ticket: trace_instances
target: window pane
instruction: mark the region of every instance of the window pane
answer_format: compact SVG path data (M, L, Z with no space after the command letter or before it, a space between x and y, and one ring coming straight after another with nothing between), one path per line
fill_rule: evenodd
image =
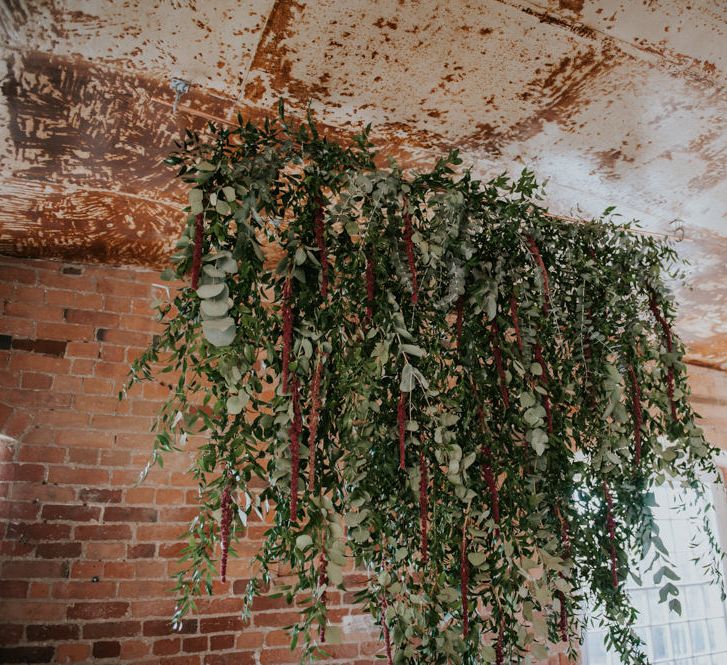
M659 506L653 511L663 540L670 551L671 566L680 578L677 583L682 610L682 616L670 612L666 603L659 603L659 585L654 585L652 579L653 572L642 574L644 586L640 588L633 584L627 587L638 615L636 631L644 642L646 655L654 665L727 665L727 613L718 588L712 586L701 565L692 560L706 548L697 542L698 547L689 547L694 535L699 535L700 527L693 525L686 512L680 512L678 507L684 503L673 490L663 487L655 491ZM621 665L618 655L606 653L603 643L603 631L595 631L586 635L583 652L587 657L583 665ZM639 566L643 573L652 560L650 556ZM691 498L686 504L692 506ZM689 512L696 513L690 506Z

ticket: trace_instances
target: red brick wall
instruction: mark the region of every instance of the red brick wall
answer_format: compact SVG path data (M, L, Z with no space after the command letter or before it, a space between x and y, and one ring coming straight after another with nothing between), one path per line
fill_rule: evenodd
M167 388L155 383L136 388L125 402L116 399L129 365L150 340L155 328L151 309L156 271L0 258L0 433L0 501L3 539L0 596L0 662L82 662L164 663L168 665L240 665L296 662L296 654L290 652L282 626L294 621L297 613L278 599L260 599L250 625L244 626L238 614L248 571L246 562L265 526L251 522L246 539L237 547L241 559L231 561L230 583L218 586L216 597L201 599L198 612L187 621L181 634L171 632L168 621L174 606L171 575L177 567L177 538L194 512L195 491L184 471L189 459L169 457L163 469L154 468L143 485L134 485L147 459L152 440L149 427ZM381 649L377 632L342 603L342 592L330 590L332 618L340 627L341 643L328 646L339 662L369 664Z

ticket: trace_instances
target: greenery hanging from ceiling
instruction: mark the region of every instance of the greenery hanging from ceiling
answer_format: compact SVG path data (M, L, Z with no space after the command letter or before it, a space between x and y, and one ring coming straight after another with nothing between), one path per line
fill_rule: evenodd
M203 589L211 591L218 560L224 581L228 554L251 520L268 520L264 541L253 563L258 572L243 600L248 613L255 594L270 587L303 609L291 633L307 659L322 657L334 631L327 623L327 589L342 588L350 559L368 578L355 599L381 628L382 656L390 663L510 663L545 657L550 645L563 641L573 656L588 618L608 628L608 644L628 663L645 663L625 585L644 557L671 610L681 611L668 555L652 517L654 486L673 481L704 495L703 474L714 474L713 454L690 408L682 344L672 329L676 309L664 281L677 276L673 246L615 222L609 208L601 218L576 225L550 216L542 204L542 190L527 170L515 182L503 176L486 183L476 180L453 151L429 172L406 173L393 160L378 168L367 131L345 147L321 137L312 121L289 125L281 105L277 119L230 129L211 125L205 134L191 133L167 161L190 188L187 227L166 277L185 280L172 302L158 306L165 330L132 368L130 384L172 371L179 379L160 415L151 465L195 433L205 435L192 471L199 484L199 514L191 524L178 583L178 623ZM714 554L706 564L717 580L722 555L706 518L702 530ZM280 563L292 573L282 585L274 573Z

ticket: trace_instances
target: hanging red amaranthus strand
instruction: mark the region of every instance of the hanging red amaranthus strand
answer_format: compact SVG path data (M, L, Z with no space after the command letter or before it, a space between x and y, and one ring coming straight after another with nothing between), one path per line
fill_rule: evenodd
M426 565L428 558L428 488L429 483L428 478L428 470L423 450L420 450L419 459L420 474L419 493L420 523L422 564Z
M300 405L299 388L298 380L295 375L291 382L293 413L293 419L290 426L289 431L291 455L291 478L290 489L291 493L290 502L290 518L294 523L297 519L298 483L300 458L300 437L302 430L302 421Z
M603 489L607 508L606 523L609 536L610 546L611 572L613 587L618 589L618 576L616 546L616 529L615 520L613 516L613 502L611 493L607 483L603 481Z
M484 442L481 447L482 457L482 476L489 490L491 505L491 513L494 521L497 526L495 533L496 537L499 537L500 512L499 501L499 495L496 478L491 464L492 454L490 447ZM484 412L481 405L478 405L477 410L480 426L483 436L486 436L485 419Z
M538 246L535 239L532 235L528 234L527 233L526 238L529 250L541 273L543 288L543 294L544 298L543 305L543 309L546 314L548 313L550 306L550 291L548 273Z
M458 298L456 305L456 333L457 349L461 354L462 346L463 320L464 300L464 294Z
M569 559L571 555L571 547L568 523L562 514L557 504L555 510L560 522L561 528L561 545L564 559ZM565 595L564 592L559 590L558 595L560 602L560 619L559 623L562 641L569 642L568 627L568 620ZM562 571L558 574L562 579L566 579Z
M482 470L483 478L488 488L490 496L492 517L498 528L495 529L495 535L499 537L500 514L499 497L496 478L491 463L491 450L489 446L483 444L482 448L483 462Z
M504 659L504 626L501 620L499 628L496 646L496 665L503 665Z
M406 414L406 393L400 390L400 394L397 407L397 416L399 440L399 469L404 470L406 466L405 454L406 452L406 441L406 423L407 419Z
M636 465L640 464L641 454L641 437L642 417L641 394L640 388L635 370L633 366L629 364L628 369L631 382L631 388L632 406L634 422L634 428L635 460Z
M468 595L469 573L469 563L467 555L467 532L466 530L467 522L466 518L463 525L461 548L460 564L461 582L461 596L463 619L463 637L467 638L469 631L469 610Z
M366 311L366 321L371 322L374 311L375 289L375 272L372 254L369 252L366 258L366 269L365 274L367 298Z
M292 346L293 330L293 313L291 300L292 298L292 279L289 275L284 282L282 296L283 300L282 305L282 322L283 326L282 341L283 346L282 351L282 390L285 394L288 390L288 383L289 365Z
M672 333L670 325L659 308L656 299L656 294L652 291L650 291L649 306L653 315L662 328L664 335L667 352L671 355L673 346L672 339ZM674 400L674 371L670 360L667 370L667 388L671 414L673 421L677 420L676 406Z
M404 237L405 247L410 274L412 291L411 296L411 303L415 305L418 301L418 293L417 276L415 255L413 241L413 227L411 217L408 211L408 202L405 198L403 205Z
M317 245L319 252L319 258L321 266L321 277L320 292L322 297L326 299L328 286L328 271L329 269L325 234L324 215L324 210L322 205L318 204L315 214L314 221L314 232Z
M505 408L509 408L509 395L506 382L506 378L503 363L501 351L499 345L499 328L495 320L493 320L490 327L492 350L495 364L499 380L499 388L502 400Z
M393 665L392 650L390 635L386 618L386 612L388 604L383 594L380 597L382 630L384 638L387 665Z
M221 550L221 562L220 569L222 582L226 582L226 576L229 546L229 539L232 516L232 498L229 477L225 477L225 485L221 497L221 517L220 528Z
M195 232L191 276L191 288L197 290L200 276L203 248L203 238L204 226L203 213L198 213L195 218Z
M543 386L548 386L549 380L547 369L542 353L542 349L539 343L536 343L534 347L534 356L541 368L541 375L540 380ZM543 397L543 406L546 412L547 424L547 430L549 434L553 434L553 420L550 400L548 394L544 394Z
M321 554L318 583L322 590L320 598L321 603L324 609L326 608L327 598L327 590L328 581L327 570L328 562L326 553L324 548ZM325 643L326 639L326 620L325 617L319 628L319 643Z
M510 298L510 313L516 337L516 340L518 348L521 353L523 352L523 342L519 325L518 306L517 300L514 294Z
M308 486L311 493L315 490L315 471L317 444L317 433L320 416L320 392L323 362L319 356L316 364L311 385L310 400L310 408L308 420L309 438L308 436L309 458L309 471Z

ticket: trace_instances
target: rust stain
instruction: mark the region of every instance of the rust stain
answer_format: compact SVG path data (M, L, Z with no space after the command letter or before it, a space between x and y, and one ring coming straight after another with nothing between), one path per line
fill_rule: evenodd
M575 13L580 15L583 10L585 0L559 0L559 8L562 9L568 10Z
M555 123L568 127L573 116L581 112L590 100L589 91L596 81L622 62L625 56L606 44L602 50L589 46L583 50L564 56L561 60L546 67L544 74L535 78L525 85L522 94L522 100L535 99L537 104L535 112L525 119L508 127L495 129L489 124L478 126L475 132L461 141L462 148L498 156L505 145L526 141L540 133L546 123Z

